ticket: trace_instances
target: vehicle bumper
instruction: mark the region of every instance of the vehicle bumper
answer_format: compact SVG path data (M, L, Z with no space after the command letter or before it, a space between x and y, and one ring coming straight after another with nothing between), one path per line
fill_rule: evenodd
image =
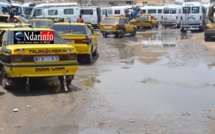
M64 62L66 63L54 64L32 64L34 63L25 64L27 63L23 64L22 63L16 64L4 64L4 66L7 76L10 77L14 78L21 77L41 77L56 76L71 75L75 75L78 68L78 62Z
M175 26L179 24L175 22L174 22L163 22L162 25L169 26Z
M203 28L203 26L201 25L181 25L181 29L182 28L185 30L199 30Z
M74 44L71 46L75 47L76 50L78 55L83 54L90 54L91 52L91 45L83 44Z
M215 30L209 30L205 29L204 31L204 35L207 36L215 36Z
M112 34L123 32L122 30L101 30L101 33L105 33Z

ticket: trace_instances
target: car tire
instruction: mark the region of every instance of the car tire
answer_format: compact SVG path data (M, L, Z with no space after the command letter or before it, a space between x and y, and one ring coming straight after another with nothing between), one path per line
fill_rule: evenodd
M133 30L135 31L131 33L132 36L136 36L136 30Z
M93 56L97 56L98 55L97 51L97 47L98 47L97 45L96 49L92 54Z
M115 33L115 38L119 38L119 33Z
M182 27L180 31L183 33L185 32L185 31Z
M7 85L5 82L7 79L8 81L7 75L5 71L4 67L2 67L1 76L1 85L4 89L8 90L11 89L12 86L11 85Z
M122 32L119 34L120 38L124 38L125 34L126 33Z
M204 38L205 42L206 42L210 41L210 37L209 36L205 36Z
M103 34L104 39L105 37L106 39L108 35L105 31Z
M87 63L91 64L92 62L92 51L91 53L87 55Z

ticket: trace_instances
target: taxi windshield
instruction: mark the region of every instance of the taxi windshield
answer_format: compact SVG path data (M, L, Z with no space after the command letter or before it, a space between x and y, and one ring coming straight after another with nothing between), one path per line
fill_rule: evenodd
M85 25L54 25L53 24L52 29L56 31L60 34L87 34L86 28Z
M16 43L15 44L15 40L17 40L14 36L15 32L17 33L17 32L21 33L26 32L26 30L24 31L15 31L11 31L9 36L10 40L10 45L20 45ZM51 44L66 44L66 42L61 38L57 32L54 32L54 43ZM34 33L39 32L37 33L44 32L49 32L49 30L45 30L41 31L28 31L31 32L36 32ZM37 46L39 44L43 45L47 43L44 43L40 42L42 43L37 43ZM29 45L33 45L29 43L30 44L24 43L23 44ZM23 40L24 40L24 36L22 33L22 36Z
M30 20L28 23L34 27L37 28L51 28L52 24L52 22L50 21L46 21L48 20L44 21L38 20L39 21L34 20Z

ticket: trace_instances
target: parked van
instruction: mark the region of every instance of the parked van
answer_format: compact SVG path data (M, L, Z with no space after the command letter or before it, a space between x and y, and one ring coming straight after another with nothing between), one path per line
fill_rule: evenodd
M0 9L3 9L1 10L0 10L0 14L9 14L11 11L10 4L9 3L1 2L0 3Z
M164 6L143 6L145 7L140 7L140 14L150 14L156 18L159 22L163 22L163 10Z
M35 6L32 11L30 15L30 18L46 18L52 16L65 16L70 18L72 20L70 21L76 22L78 17L79 17L80 13L80 8L79 8L77 3L46 3L44 4L40 4Z
M203 31L204 29L206 15L206 11L204 6L199 2L184 2L182 5L182 15L181 28L181 32L183 32L187 30L196 30Z
M164 27L170 26L174 26L179 28L180 27L181 19L181 7L183 6L179 5L165 5L163 9L163 23L162 23Z
M100 7L94 6L85 6L87 7L82 7L80 10L80 14L81 14L84 21L84 22L89 23L94 27L97 27L95 28L99 27L99 24L101 20L101 13L100 9L101 11Z

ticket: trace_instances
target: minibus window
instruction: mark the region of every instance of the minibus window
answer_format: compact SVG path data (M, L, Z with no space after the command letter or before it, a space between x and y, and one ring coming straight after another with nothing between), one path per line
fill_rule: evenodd
M34 14L32 15L37 16L41 16L42 14L42 9L35 9L34 12Z
M152 13L156 13L156 9L148 9L148 13L151 14Z
M102 9L102 15L106 15L107 10L106 9Z
M170 10L170 14L176 14L176 9L175 8L171 8Z
M116 10L115 9L114 14L120 14L120 10Z
M141 10L141 13L139 14L145 14L146 12L146 10Z
M58 10L48 10L48 15L58 15Z
M164 8L163 10L163 14L169 14L169 9L168 8Z
M84 15L93 15L93 10L91 9L81 9L81 14Z
M72 9L64 9L64 13L65 15L74 14L74 10Z
M162 14L162 9L158 9L158 14Z
M111 9L108 9L108 14L113 14L113 13Z

